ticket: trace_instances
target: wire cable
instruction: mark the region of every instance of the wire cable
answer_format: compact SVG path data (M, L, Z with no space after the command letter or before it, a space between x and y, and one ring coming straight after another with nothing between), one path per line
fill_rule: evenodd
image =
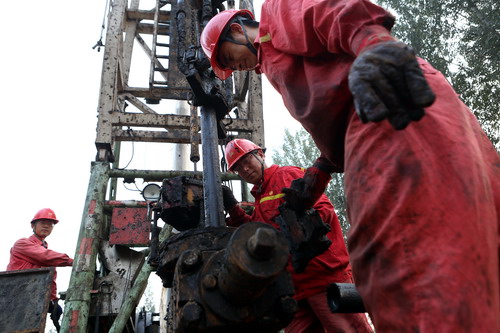
M126 165L126 166L122 168L118 168L118 170L125 170L130 164L134 158L135 152L135 148L134 141L132 141L132 152L131 157L129 161ZM127 133L130 137L133 137L133 129L132 129L129 127L128 126Z
M91 48L94 49L97 47L97 51L100 52L100 48L105 46L102 42L103 32L105 28L105 22L109 8L109 0L106 0L103 17L101 28L100 37L96 44Z

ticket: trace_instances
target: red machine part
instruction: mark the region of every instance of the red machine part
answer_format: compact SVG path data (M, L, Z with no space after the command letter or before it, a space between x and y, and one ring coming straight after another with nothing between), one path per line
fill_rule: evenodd
M147 208L123 208L113 208L111 221L109 241L111 245L144 246L148 246L149 244L151 223L148 221L147 212Z

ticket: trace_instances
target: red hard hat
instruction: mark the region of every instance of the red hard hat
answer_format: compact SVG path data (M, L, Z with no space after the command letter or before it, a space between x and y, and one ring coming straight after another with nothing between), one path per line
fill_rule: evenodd
M238 162L242 157L251 152L256 150L260 150L264 151L266 150L252 142L248 140L244 139L234 139L227 144L225 150L225 155L229 170L233 168L234 164Z
M211 66L214 72L220 79L225 80L230 76L233 70L220 66L217 61L219 42L222 34L228 22L230 22L235 16L247 16L253 20L254 16L252 12L245 9L239 10L226 10L219 13L210 20L203 30L200 37L201 45L205 53L210 60Z
M50 220L54 222L54 224L57 224L59 222L53 210L49 208L45 208L41 209L36 213L31 222L32 223L42 219L46 220Z

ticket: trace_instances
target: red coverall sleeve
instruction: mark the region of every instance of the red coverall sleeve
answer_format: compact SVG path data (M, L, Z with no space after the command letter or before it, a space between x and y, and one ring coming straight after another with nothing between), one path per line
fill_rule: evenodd
M229 217L226 222L228 226L233 227L237 227L247 222L251 222L251 216L250 216L238 205L236 205L228 211L230 217Z
M290 186L292 181L296 179L301 178L304 176L306 170L305 168L293 167L282 167L279 171L279 180L281 183L276 185L278 186L276 187L288 187Z
M70 266L73 264L73 259L68 256L68 255L47 249L40 245L32 243L27 239L19 239L14 245L11 251L13 255L19 258L31 263L35 265L55 267Z
M312 0L267 0L262 7L260 36L262 37L269 33L272 41L273 47L285 53L311 57L318 56L324 53L346 53L355 56L366 46L382 41L395 39L390 34L390 30L394 24L395 20L394 16L382 8L367 0L326 0L322 1Z

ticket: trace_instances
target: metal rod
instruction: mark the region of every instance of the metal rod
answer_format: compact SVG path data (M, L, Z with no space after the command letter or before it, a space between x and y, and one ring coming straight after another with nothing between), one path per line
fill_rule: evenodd
M109 164L105 162L92 162L91 173L82 220L69 286L66 297L64 315L61 327L61 332L74 332L83 333L87 332L90 305L91 299L89 291L92 289L96 267L97 251L104 221L103 205L108 181L109 168Z
M199 118L197 114L197 107L191 105L190 112L190 132L191 143L190 145L191 149L190 160L195 164L200 161L199 146Z
M157 222L159 218L159 215L157 211L153 211L153 222L151 234L150 247L150 253L148 262L149 262L156 266L158 265L159 255L159 243L160 245L159 238L160 228L158 227ZM148 212L150 213L151 211ZM149 213L148 215L149 218Z
M215 110L211 107L203 106L201 109L201 131L202 143L203 165L203 182L204 200L205 226L221 226L225 225L223 211L222 199L221 176L219 165L217 127L217 123Z
M151 170L142 170L126 169L128 170L111 169L109 173L110 177L123 178L142 178L147 181L161 181L166 178L171 178L181 176L200 178L201 179L203 175L203 172L183 171L173 171ZM221 173L221 179L226 180L242 180L238 175L231 173Z
M153 35L152 50L151 55L150 72L149 81L150 88L151 90L154 86L155 82L154 81L156 57L156 47L158 32L158 27L159 13L160 9L159 0L157 0L155 10L153 24Z
M247 202L249 201L248 190L247 182L243 180L241 182L241 190L242 200L243 202Z
M114 151L113 149L115 160L112 165L113 169L119 168L120 155L121 149L121 142L115 142L114 145ZM116 198L117 184L117 180L118 179L114 178L110 180L109 191L109 196L110 200L115 200Z

